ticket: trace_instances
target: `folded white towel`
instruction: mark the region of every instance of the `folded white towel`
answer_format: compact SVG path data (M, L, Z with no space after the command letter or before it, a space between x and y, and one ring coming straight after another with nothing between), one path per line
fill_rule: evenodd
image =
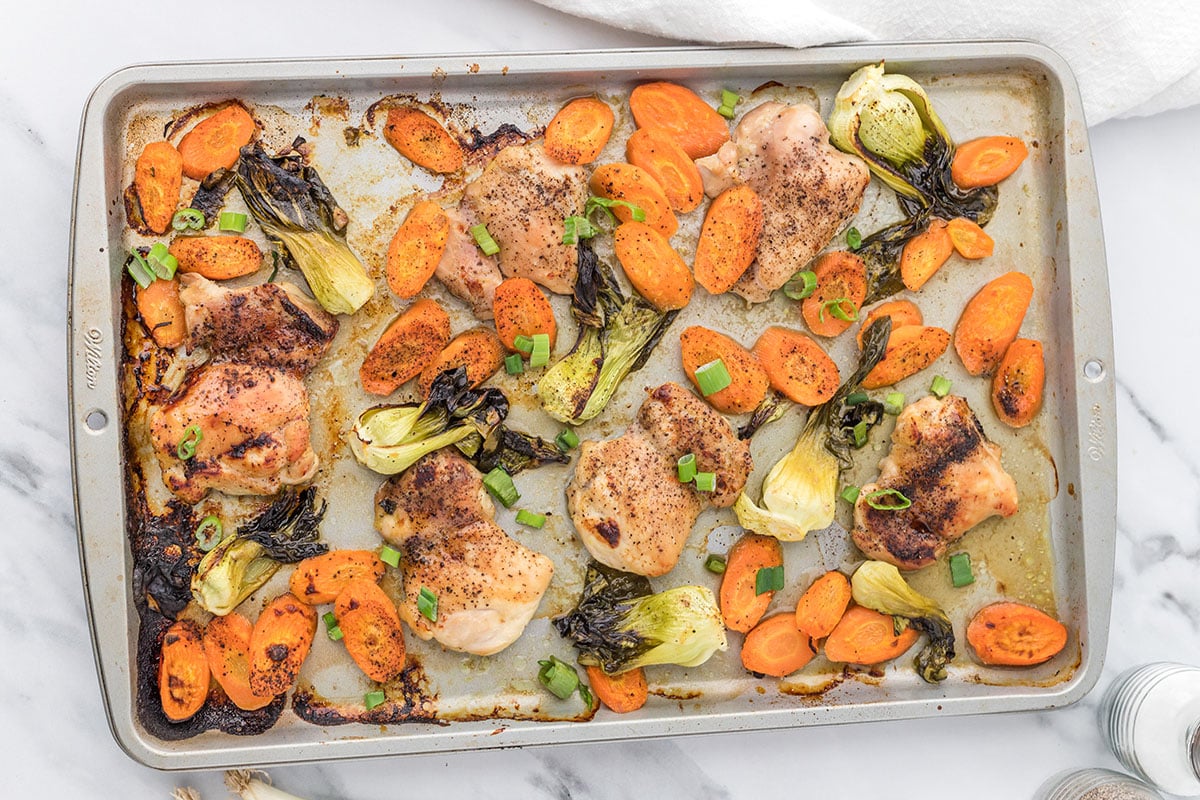
M860 0L856 2L805 0L537 0L547 6L626 29L679 39L713 43L772 43L796 47L874 40L1026 39L1043 43L1061 54L1072 67L1079 84L1089 125L1112 117L1144 115L1200 103L1200 0L992 0L970 3L959 0Z

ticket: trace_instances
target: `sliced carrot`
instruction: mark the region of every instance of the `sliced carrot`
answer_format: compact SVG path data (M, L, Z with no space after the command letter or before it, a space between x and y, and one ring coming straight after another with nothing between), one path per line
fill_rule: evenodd
M829 661L865 665L872 665L893 659L910 649L919 637L918 632L909 625L898 636L895 632L893 617L864 607L855 605L846 610L841 619L825 641L823 650Z
M852 596L850 582L842 572L831 570L815 580L798 600L794 619L795 627L802 633L814 640L822 639L830 635L846 611Z
M607 675L599 666L586 666L586 672L591 689L603 704L615 713L629 713L644 706L648 698L648 686L644 671L641 667L614 675Z
M973 375L990 375L996 369L1009 345L1015 340L1033 295L1033 284L1028 276L1019 272L1008 272L994 279L983 287L967 304L954 330L954 346L968 372Z
M169 229L179 201L182 183L183 163L181 155L171 143L166 141L156 141L146 145L135 164L133 187L141 212L142 220L150 231L161 234Z
M1068 632L1064 625L1038 609L1015 602L999 602L987 606L974 615L967 628L967 639L981 661L988 665L1029 666L1045 662L1061 651L1067 642Z
M765 619L747 633L741 651L741 659L745 668L752 672L777 677L784 677L801 669L809 663L815 655L810 638L795 627L795 615L788 613L781 613Z
M214 617L207 625L203 635L203 646L211 673L234 705L241 709L251 711L265 707L273 701L274 695L255 695L249 686L249 671L248 652L253 626L248 619L235 611L223 616Z
M1013 174L1028 155L1028 149L1023 141L1014 137L990 136L973 140L958 146L951 165L951 175L954 182L962 188L975 188L994 185Z
M304 603L314 605L333 602L346 584L355 579L365 577L377 581L385 574L386 566L373 551L341 549L334 550L302 560L296 566L289 579L289 591Z
M363 672L371 679L380 682L388 681L400 673L405 665L406 650L401 622L394 602L370 575L349 580L336 597L334 611L347 651Z
M634 221L619 225L614 234L614 251L626 275L638 293L661 311L677 310L687 305L694 290L693 275L682 258L659 231L647 224Z
M493 308L496 331L507 350L516 351L515 340L518 336L532 337L537 334L547 334L552 351L556 343L557 327L552 306L542 290L531 280L521 277L513 277L505 280L498 285L494 293Z
M246 109L239 104L233 103L197 123L179 142L179 151L182 157L184 175L198 181L202 180L215 170L232 168L239 158L241 148L249 143L254 137L258 126Z
M678 223L665 192L655 179L644 170L631 164L621 163L609 163L597 167L589 181L589 188L594 195L613 200L620 200L638 207L645 213L644 222L668 239L677 231ZM627 207L619 205L611 209L621 222L633 221L633 211Z
M858 345L861 350L863 343L863 335L873 322L883 317L890 317L892 321L892 331L907 325L923 325L923 315L915 304L908 300L895 300L884 302L874 306L861 317L860 329L856 336Z
M366 357L360 369L360 381L365 391L372 394L385 395L390 394L435 361L450 339L450 318L436 301L425 298L416 302L388 326Z
M719 600L723 620L727 628L741 632L747 632L756 626L766 611L775 592L769 590L759 595L756 591L757 577L760 570L782 566L783 556L779 541L773 537L751 533L746 533L733 544L729 551L719 593Z
M928 367L948 349L951 338L950 333L939 327L911 325L892 330L884 356L862 381L862 388L868 390L892 385Z
M418 165L436 173L449 173L458 170L463 164L464 156L462 148L440 123L423 111L408 106L389 109L384 129L384 138L401 154Z
M1037 414L1042 406L1045 380L1045 368L1042 345L1039 341L1030 339L1016 339L1007 349L993 378L992 403L1000 419L1012 427L1023 427L1029 424Z
M815 340L800 332L776 326L765 329L752 348L768 377L771 387L794 402L809 406L819 405L832 397L841 381L837 365Z
M445 251L450 231L449 218L441 206L431 200L422 200L415 204L390 242L386 257L386 274L389 287L398 297L409 299L417 295L433 275Z
M704 197L703 182L698 168L692 159L668 132L660 128L644 127L638 129L626 139L626 161L648 172L661 186L673 210L680 213L686 213L698 208Z
M865 264L860 257L847 251L832 251L819 257L811 268L817 279L817 289L801 303L801 313L810 330L817 335L828 337L836 336L848 329L856 318L867 293L867 281ZM850 319L844 320L835 315L834 306Z
M261 250L253 240L239 236L216 235L212 236L178 236L170 243L169 252L177 259L179 271L197 273L212 280L226 280L251 274L261 268L263 261Z
M948 231L948 224L943 220L935 218L931 220L928 228L908 241L903 248L900 259L901 278L906 288L912 291L917 291L944 265L954 251L954 246Z
M770 382L767 374L756 355L728 336L701 326L691 326L680 335L681 356L683 368L689 379L699 391L700 387L696 374L699 368L720 358L731 378L730 385L709 395L705 399L717 410L727 413L746 413L756 408L766 395Z
M994 240L975 222L965 217L959 217L950 220L947 224L947 230L954 248L963 258L974 260L991 256L994 249Z
M173 277L171 280L155 280L145 288L138 286L136 292L136 304L139 316L154 340L160 347L169 349L177 347L187 339L188 332L185 316L185 309L179 297L179 281Z
M288 592L274 599L263 609L253 627L248 648L249 674L249 686L254 695L279 695L289 690L294 683L300 669L310 650L316 632L317 618L315 610Z
M190 620L178 620L167 629L161 644L161 657L159 671L159 692L163 710L168 719L175 722L185 721L195 715L203 706L208 694L211 673L202 642L202 634L198 625Z
M639 128L654 127L664 128L680 145L692 159L714 154L730 137L728 121L690 89L674 83L660 81L640 85L632 91L629 100L630 109Z
M762 203L757 193L748 185L742 184L724 191L714 199L708 208L697 244L694 264L696 280L713 295L728 292L755 259L764 217Z
M434 380L445 370L465 366L468 381L471 387L478 386L498 371L503 364L506 349L492 328L478 327L464 332L455 337L418 376L418 388L422 397L427 397Z
M607 104L595 97L585 97L572 100L561 109L546 127L544 137L546 153L558 161L569 164L579 165L591 163L601 154L609 139L614 123L614 114Z

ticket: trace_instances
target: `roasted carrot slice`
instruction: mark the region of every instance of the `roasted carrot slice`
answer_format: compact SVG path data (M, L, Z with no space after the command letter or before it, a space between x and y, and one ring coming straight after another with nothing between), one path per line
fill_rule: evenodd
M794 402L809 406L819 405L832 397L840 382L838 367L815 340L800 332L772 325L762 333L752 349L767 374L771 387Z
M514 277L505 280L498 285L494 294L493 306L494 320L498 336L508 350L516 351L515 342L517 336L531 337L537 334L547 334L552 351L556 343L557 327L552 307L548 299L539 287L528 278Z
M394 602L370 576L351 579L336 597L334 611L347 651L363 672L372 680L385 682L399 674L404 668L406 651L401 622Z
M1045 662L1061 651L1067 642L1068 632L1064 625L1038 609L1015 602L998 602L981 609L971 620L967 628L967 639L981 661L988 665L1029 666Z
M760 594L756 590L759 570L781 567L783 563L783 555L779 541L773 537L751 533L746 533L733 544L727 556L726 566L719 592L719 600L723 621L728 629L745 633L754 628L767 610L774 592L766 591ZM791 622L794 628L794 618Z
M162 641L159 674L159 692L163 710L168 719L175 722L185 721L195 715L203 706L208 694L211 673L202 643L202 634L198 625L190 620L178 620L168 628Z
M1033 284L1028 276L1019 272L1009 272L994 279L983 287L967 304L954 330L954 342L955 348L968 372L973 375L990 375L996 369L1009 345L1015 340L1033 295Z
M815 655L809 637L796 628L794 614L780 613L763 620L747 633L741 651L741 659L745 668L752 672L777 677L784 677L801 669L809 663Z
M843 616L849 604L852 595L850 582L843 573L833 570L826 573L814 581L799 599L795 611L795 626L799 631L812 639L817 640L829 636Z
M138 286L136 290L136 306L143 323L156 343L161 347L168 349L178 347L186 340L188 333L185 317L185 309L179 297L179 286L177 278L169 280L155 280L144 288Z
M1030 339L1016 339L1007 349L993 378L992 403L1000 419L1012 427L1023 427L1029 424L1042 407L1045 378L1045 368L1042 345L1039 341Z
M648 685L643 669L639 668L623 672L617 675L608 675L596 666L586 666L586 672L591 690L607 708L617 713L628 713L643 707L648 698Z
M445 251L450 232L449 219L442 207L430 200L422 200L415 204L390 242L386 257L386 274L389 287L398 297L409 299L417 295L432 276Z
M990 136L973 140L958 146L951 165L951 175L954 182L962 188L975 188L993 185L1012 175L1028 155L1028 149L1023 141L1014 137Z
M346 584L355 579L365 577L377 581L385 574L386 566L374 552L362 550L334 550L302 560L296 565L289 580L289 591L304 603L314 605L333 602Z
M731 378L730 385L708 395L704 398L715 408L726 413L746 413L756 408L766 395L770 382L766 372L756 356L733 339L719 332L700 326L691 326L680 335L681 356L683 368L689 379L699 392L701 384L695 374L699 368L720 358Z
M936 218L931 220L928 228L908 241L903 248L900 260L901 277L905 287L912 291L918 291L944 264L955 250L945 221Z
M863 335L873 322L883 317L890 317L892 321L892 331L907 325L923 325L923 317L918 307L909 300L894 300L881 303L873 307L862 316L859 332L856 337L860 350L863 344Z
M559 111L547 126L544 136L546 153L560 162L577 165L588 164L597 159L608 142L614 123L614 114L607 104L595 97L585 97L572 100Z
M947 231L955 250L964 258L974 260L991 256L994 249L994 240L975 222L965 217L959 217L950 220L947 224Z
M179 202L182 183L183 163L181 155L170 142L158 141L147 144L135 163L133 187L145 225L152 232L162 234L168 230Z
M713 154L730 138L728 121L690 89L670 82L653 82L640 85L632 91L629 100L630 109L639 128L660 127L667 131L693 159Z
M360 381L365 391L374 394L385 395L390 394L435 361L450 339L450 318L439 304L431 299L420 299L388 326L366 357L360 369Z
M872 389L892 385L928 367L948 349L951 338L950 333L939 327L911 325L892 330L884 356L862 381L862 389Z
M713 295L729 291L754 260L763 224L763 206L757 193L747 185L743 184L724 191L714 199L708 208L697 244L694 264L696 280Z
M253 240L239 236L216 235L212 236L178 236L170 243L169 252L177 259L179 271L197 273L212 280L225 280L251 274L261 268L263 262L261 250Z
M836 336L848 329L856 319L867 292L867 281L865 264L860 257L847 251L832 251L819 257L811 268L817 279L817 289L801 303L801 313L810 330L817 335L828 337Z
M315 610L288 592L276 598L264 608L253 627L248 648L249 684L252 694L276 696L289 690L294 683L300 669L310 650L316 632L317 618Z
M620 200L638 207L645 213L644 223L655 229L665 238L670 238L678 229L678 223L664 190L649 173L631 164L621 163L609 163L597 167L589 181L589 187L593 194L612 200ZM619 205L612 208L613 212L622 223L633 221L633 210Z
M506 354L506 348L493 330L485 327L477 327L464 332L455 337L419 375L418 388L422 397L427 397L434 380L445 370L465 366L469 385L474 387L484 382L499 370Z
M250 142L254 137L257 125L246 109L237 103L233 103L197 123L180 141L178 149L183 161L183 173L194 180L202 180L212 172L220 168L230 169L237 162L241 148Z
M698 207L704 198L703 182L699 170L692 159L669 133L661 128L640 128L630 135L626 143L626 158L628 162L646 171L657 181L663 190L673 210L680 213L687 213Z
M438 121L419 109L407 107L390 108L384 128L384 138L401 154L418 165L436 173L447 173L456 171L462 166L464 155L461 146Z
M255 695L250 688L248 654L253 625L243 616L235 611L223 616L214 617L206 626L203 636L203 647L211 673L234 705L241 709L250 711L265 707L273 701L274 695Z
M638 222L627 222L618 226L614 235L614 251L626 275L638 293L661 311L677 310L687 305L694 290L694 279L686 264L661 233L647 224Z
M897 635L892 617L861 606L850 606L824 643L824 652L829 661L865 665L871 665L890 660L906 652L919 638L918 632L910 626Z

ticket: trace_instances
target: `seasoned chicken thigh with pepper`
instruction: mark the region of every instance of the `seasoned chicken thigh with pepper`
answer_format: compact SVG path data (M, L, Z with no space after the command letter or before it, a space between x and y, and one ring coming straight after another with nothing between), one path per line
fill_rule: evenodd
M470 228L480 221L470 208L461 207L445 209L449 222L449 234L444 252L435 270L435 275L451 293L471 306L473 315L480 320L490 320L494 317L493 306L495 289L504 280L495 257L483 253L470 232Z

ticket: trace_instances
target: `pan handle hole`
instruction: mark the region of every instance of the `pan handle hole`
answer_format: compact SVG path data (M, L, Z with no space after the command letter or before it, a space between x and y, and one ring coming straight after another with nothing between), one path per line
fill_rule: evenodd
M85 424L89 431L96 433L103 431L108 426L108 416L104 411L97 409L93 409L86 414L85 419Z
M1089 381L1095 383L1100 381L1105 377L1106 369L1102 361L1095 359L1090 359L1083 364L1083 375Z

